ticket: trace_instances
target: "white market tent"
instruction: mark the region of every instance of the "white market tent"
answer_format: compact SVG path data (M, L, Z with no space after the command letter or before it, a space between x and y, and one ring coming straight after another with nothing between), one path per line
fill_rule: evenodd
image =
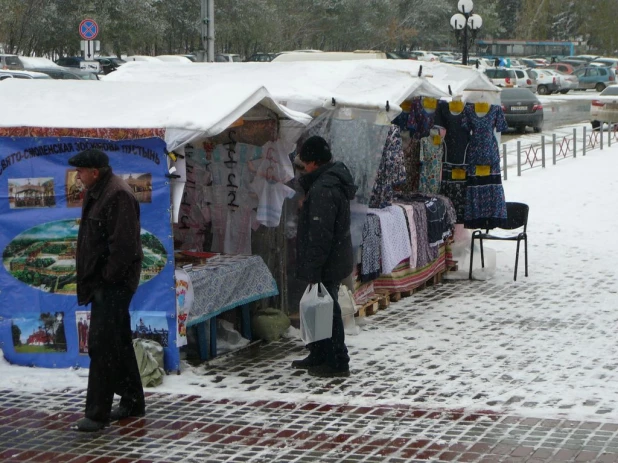
M252 83L265 86L276 100L292 109L312 114L316 109L330 106L333 98L338 106L365 107L379 109L385 109L387 100L393 113L389 115L392 120L400 112L399 104L413 96L449 97L449 85L453 95L462 95L469 90L487 92L488 102L496 103L499 90L484 74L472 68L407 60L359 60L334 62L330 61L251 63L234 63L231 67L215 63L195 63L190 66L179 66L169 62L164 65L153 63L127 63L114 72L106 76L104 80L113 81L195 83L209 85L213 82L236 82L246 84ZM421 78L418 72L423 65Z
M264 87L254 84L237 85L233 84L202 85L187 83L177 84L121 82L75 81L8 79L0 84L0 97L6 107L12 110L0 112L0 127L90 128L165 129L165 139L170 151L191 142L194 138L204 138L220 134L253 107L260 104L272 110L281 118L289 119L294 126L303 127L312 119L304 114L290 110L276 103Z

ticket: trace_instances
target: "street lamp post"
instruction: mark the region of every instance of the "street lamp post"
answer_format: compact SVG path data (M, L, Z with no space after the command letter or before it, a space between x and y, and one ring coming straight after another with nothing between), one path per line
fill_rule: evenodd
M463 66L468 64L468 50L475 38L483 22L481 16L477 14L473 14L473 0L459 0L458 7L459 13L454 14L451 18L450 23L456 35L457 42L463 45L462 62Z

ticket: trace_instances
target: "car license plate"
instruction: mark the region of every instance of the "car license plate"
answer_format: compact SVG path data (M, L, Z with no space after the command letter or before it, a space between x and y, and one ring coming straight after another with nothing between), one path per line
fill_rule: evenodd
M526 106L511 106L511 111L527 111L528 107Z

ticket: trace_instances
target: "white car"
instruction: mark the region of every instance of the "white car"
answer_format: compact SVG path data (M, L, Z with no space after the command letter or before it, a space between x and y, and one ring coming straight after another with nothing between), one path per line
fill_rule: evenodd
M517 79L517 75L515 69L501 68L492 68L484 70L484 72L494 85L501 87L512 87L516 86Z
M415 59L421 61L426 61L430 62L439 61L439 59L437 56L430 52L419 50L416 50L408 52L408 54L411 59Z
M594 99L591 104L590 117L593 130L598 130L604 122L611 123L618 123L618 85L609 85L599 94L598 99Z
M570 90L574 90L579 88L579 80L577 76L573 74L568 74L555 70L554 72L559 78L559 88L558 92L562 94L567 94Z
M537 91L537 82L530 71L525 69L514 69L516 76L516 87L527 88L534 93L538 92Z
M537 93L540 95L548 95L559 91L560 87L560 77L554 74L554 70L541 68L537 68L530 71L531 75L535 76L537 83Z

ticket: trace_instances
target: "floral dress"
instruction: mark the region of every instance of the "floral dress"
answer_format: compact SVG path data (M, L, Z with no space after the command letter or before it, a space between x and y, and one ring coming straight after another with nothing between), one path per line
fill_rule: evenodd
M369 208L383 208L391 205L395 193L394 188L404 183L406 179L406 172L404 164L404 158L401 133L399 127L392 125L387 137L383 151L380 164L369 204Z
M404 146L404 155L407 178L406 183L401 189L406 192L415 192L419 190L419 178L421 174L421 163L420 159L421 149L420 140L429 136L430 130L434 125L435 113L426 111L423 107L421 98L415 98L412 102L410 111L407 121L407 129L409 130L410 138Z
M470 130L471 136L466 157L467 169L467 193L464 223L465 228L494 228L503 226L507 217L504 191L501 181L501 172L499 147L493 131L504 132L508 127L501 106L491 105L489 112L483 116L477 116L473 105L466 105L465 110L466 116L463 120L464 128Z

